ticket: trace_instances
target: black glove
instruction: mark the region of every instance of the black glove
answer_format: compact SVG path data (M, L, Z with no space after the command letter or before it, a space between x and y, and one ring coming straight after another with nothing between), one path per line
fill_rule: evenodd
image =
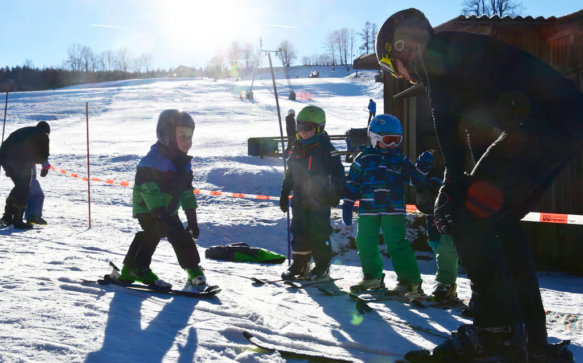
M434 215L435 224L441 233L450 235L455 224L454 214L463 202L463 199L466 193L466 187L467 183L463 182L445 183L440 189L437 198L435 202Z
M290 191L288 190L282 189L280 196L279 204L280 208L284 213L288 211L289 205L289 197Z
M42 177L46 177L47 173L48 175L49 167L45 168L44 169L44 166L41 170L40 175Z
M198 226L196 210L194 209L190 209L185 211L188 223L186 230L192 232L192 235L194 239L198 239L198 238L200 234L200 230Z
M342 217L343 215L343 221L346 226L351 226L352 224L353 210L354 203L350 202L349 202L345 200L342 207L343 212Z

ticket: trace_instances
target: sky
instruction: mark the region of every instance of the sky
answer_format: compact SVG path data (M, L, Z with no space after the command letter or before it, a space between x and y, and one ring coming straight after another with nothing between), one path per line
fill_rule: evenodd
M362 0L216 0L210 1L188 0L17 0L1 0L3 35L0 44L0 66L15 66L27 64L41 68L62 66L69 48L74 44L89 46L95 53L126 48L133 58L149 53L153 68L173 68L179 65L204 66L218 51L226 49L234 41L249 42L257 49L261 38L264 49L277 49L284 39L294 44L298 56L296 63L300 64L302 57L325 53L324 43L331 32L345 27L359 33L367 20L379 26L393 13L411 6L423 10L434 27L461 14L464 0L440 0L438 7L434 0ZM522 16L563 16L583 9L580 0L563 0L554 2L551 8L547 0L526 0L520 2L523 7Z

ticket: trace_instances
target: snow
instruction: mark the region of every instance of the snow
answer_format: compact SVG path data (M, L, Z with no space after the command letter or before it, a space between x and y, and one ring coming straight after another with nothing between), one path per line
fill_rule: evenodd
M193 146L194 185L197 189L275 196L279 194L283 170L282 159L247 156L247 138L280 135L271 80L263 77L254 82L254 101L239 99L239 92L250 86L250 81L216 81L200 79L159 79L112 82L47 91L11 93L9 97L5 134L45 119L51 126L51 163L57 168L40 180L46 196L44 215L50 225L25 231L11 229L0 231L0 362L185 362L196 361L281 362L287 360L276 353L259 352L246 341L241 332L247 330L266 341L312 352L323 352L349 360L371 362L389 362L411 349L435 347L459 324L470 322L454 310L420 309L389 301L370 304L374 311L361 315L347 296L324 296L315 288L292 290L277 285L253 286L250 276L276 280L286 266L218 261L202 258L209 283L221 285L222 291L215 299L203 300L131 291L123 288L80 284L81 279L96 279L109 272L108 261L120 264L139 225L131 216L131 188L118 185L122 181L133 183L136 164L155 141L156 117L165 108L181 108L192 114L196 122ZM198 215L201 231L198 246L202 257L207 247L241 241L287 255L286 218L274 201L200 194ZM372 97L382 110L382 84L374 82L374 72L329 77L321 70L322 79L292 78L294 90L311 92L312 101L288 101L287 81L283 78L277 80L282 118L291 107L298 112L304 105L313 104L325 108L329 134L342 134L351 127L365 127L368 115L364 109ZM583 359L583 278L556 272L539 272L540 282L545 308L553 312L548 323L550 340L571 339L576 361ZM355 236L356 228L342 225L340 209L332 209L334 264L331 274L343 290L360 279L361 271L356 251L347 247L349 236ZM184 287L186 275L179 267L170 245L162 240L153 258L152 270L178 288ZM91 177L116 180L114 185L91 181L92 228L88 228L87 183L70 175L87 176L85 101L89 107ZM435 260L419 260L426 292L434 287ZM458 280L460 298L470 298L469 282L463 274ZM385 257L386 281L390 288L396 283L390 260ZM3 176L0 183L3 200L13 184ZM423 327L432 334L411 329L411 325ZM337 142L338 148L345 149L343 142Z

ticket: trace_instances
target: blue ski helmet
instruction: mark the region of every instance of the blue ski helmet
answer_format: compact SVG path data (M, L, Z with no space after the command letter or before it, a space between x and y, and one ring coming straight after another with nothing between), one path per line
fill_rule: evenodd
M400 121L397 117L389 114L382 114L374 117L369 124L368 133L372 146L377 148L377 142L381 142L387 146L393 143L397 146L401 143L403 131ZM390 137L392 136L399 136L397 137Z
M176 141L175 134L177 126L182 126L195 128L195 123L191 116L186 112L175 109L168 109L161 112L158 119L157 128L157 138L160 143L167 147L172 145L176 145Z

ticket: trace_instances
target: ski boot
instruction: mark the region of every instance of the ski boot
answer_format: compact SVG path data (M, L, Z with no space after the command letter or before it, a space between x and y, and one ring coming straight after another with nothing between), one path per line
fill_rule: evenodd
M518 362L528 362L527 345L526 347L527 338L523 323L512 326L478 327L473 325L461 325L457 330L453 332L448 340L434 348L430 361L447 362L507 362L511 363Z
M430 298L430 300L440 303L444 303L457 300L457 291L456 293L457 284L455 283L450 284L438 283L435 287Z
M330 279L329 274L330 276L330 265L320 265L316 264L316 265L310 272L305 279L314 281L315 280L328 280Z
M204 270L200 266L196 266L196 267L192 269L188 268L185 269L187 273L188 277L188 284L189 284L194 287L200 287L206 284L206 278L204 274Z
M158 278L158 277L152 270L148 268L140 270L139 268L129 268L124 265L122 268L121 272L117 278L118 281L127 283L140 282L146 285L150 285L163 288L171 288L172 285ZM110 277L115 278L113 274Z
M17 229L28 230L33 228L33 225L29 223L23 221L24 208L17 208L16 210L15 208L14 218L12 222L13 226Z
M540 346L533 347L529 347L528 352L528 361L531 363L570 363L574 362L573 353L567 349L570 343L570 340L566 340L558 343L552 344L547 343L547 344Z
M390 295L406 296L423 295L424 293L423 289L421 288L422 282L416 283L410 283L401 281L390 291Z
M47 225L47 222L39 215L33 215L27 218L27 222L30 224Z
M375 278L370 275L366 274L365 274L363 278L358 284L350 286L350 290L353 292L361 291L365 290L376 289L384 288L385 287L384 282L384 275L380 278Z
M281 275L282 279L286 280L305 279L310 272L311 262L310 264L311 255L295 255L292 262L287 271L283 272Z

